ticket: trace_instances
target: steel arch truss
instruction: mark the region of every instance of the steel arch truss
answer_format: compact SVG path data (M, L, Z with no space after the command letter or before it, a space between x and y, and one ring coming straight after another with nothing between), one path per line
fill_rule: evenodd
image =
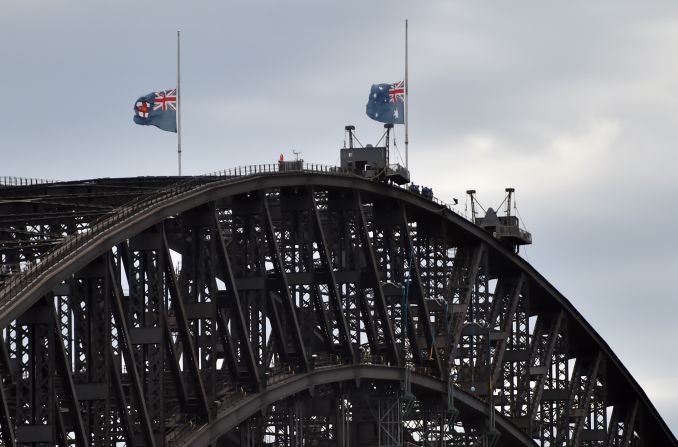
M524 262L502 248L491 237L446 210L403 191L352 179L297 179L288 175L234 188L218 187L161 215L153 212L130 234L113 235L71 273L53 276L47 293L25 300L20 311L3 310L0 346L0 429L3 445L106 445L157 446L161 445L424 446L536 445L547 446L633 446L678 445L644 394L609 349L561 296ZM12 273L45 255L34 242L17 251L32 216L3 229L13 242L2 247L2 262ZM57 234L71 234L87 224L80 213L70 219L59 203L60 220L51 223Z

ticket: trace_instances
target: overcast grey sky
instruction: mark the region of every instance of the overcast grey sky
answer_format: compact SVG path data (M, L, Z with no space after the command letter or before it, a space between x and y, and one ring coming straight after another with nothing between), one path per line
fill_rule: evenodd
M675 173L678 162L678 2L662 1L479 2L475 1L284 1L112 1L0 1L0 175L61 179L176 174L176 135L131 123L134 99L149 92L175 87L175 30L182 29L182 79L184 174L200 174L239 165L275 162L280 152L302 151L307 162L336 164L345 124L355 124L362 143L377 141L382 128L363 113L371 83L401 81L403 70L404 18L410 19L410 165L415 183L431 185L440 199L459 198L462 212L464 190L474 187L483 206L498 206L507 185L517 189L518 208L535 241L523 255L568 298L611 346L648 394L674 432L678 432L677 343L674 321L677 315L678 179Z

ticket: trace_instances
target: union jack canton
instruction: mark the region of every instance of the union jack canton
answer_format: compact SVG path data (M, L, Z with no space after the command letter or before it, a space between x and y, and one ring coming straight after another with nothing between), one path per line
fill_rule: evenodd
M404 108L405 94L404 81L400 81L391 84L387 83L372 85L366 108L367 115L374 120L384 123L399 124L404 124Z
M134 106L135 115L134 116L134 123L141 125L153 125L163 130L173 132L177 132L176 114L177 110L177 93L175 89L150 93L137 99Z

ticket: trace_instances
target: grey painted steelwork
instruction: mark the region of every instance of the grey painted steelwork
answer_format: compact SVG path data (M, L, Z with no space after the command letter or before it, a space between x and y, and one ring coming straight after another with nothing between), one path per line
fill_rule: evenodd
M278 171L276 164L193 178L109 179L0 188L0 330L0 432L2 445L311 445L532 446L639 446L678 445L651 402L611 350L568 301L509 247L442 205L400 188L372 182L335 168Z

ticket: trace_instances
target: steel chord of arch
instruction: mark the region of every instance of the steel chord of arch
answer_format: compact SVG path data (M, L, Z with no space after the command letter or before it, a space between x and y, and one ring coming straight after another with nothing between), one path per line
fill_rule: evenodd
M0 244L0 261L17 269L32 261L31 274L0 289L2 333L0 352L0 432L4 445L103 445L123 442L127 445L189 445L192 439L234 445L272 440L283 445L305 443L348 445L393 440L418 445L477 445L496 441L494 427L501 432L498 445L649 446L678 444L648 399L603 340L562 296L529 266L486 233L442 207L403 190L340 175L303 172L271 174L258 172L250 177L196 181L140 200L94 225L61 207L51 226L32 225L27 213L11 228L12 248ZM49 258L37 238L83 232ZM41 198L40 213L50 213L50 202Z
M232 411L219 414L212 424L202 426L185 438L177 445L188 446L208 446L240 424L250 415L258 414L268 407L314 387L318 388L326 384L350 383L358 378L375 383L396 383L407 380L408 374L414 388L419 392L427 394L433 393L441 395L446 393L444 384L437 379L413 373L407 373L407 369L394 366L361 364L363 365L341 365L334 368L321 368L295 375L288 380L277 382L269 387L263 392L248 396L236 403ZM504 446L536 446L532 440L512 425L508 419L498 416L497 425L501 432ZM465 393L458 392L456 399L471 418L487 416L487 406ZM473 443L460 443L463 437L455 436L450 431L449 436L442 436L439 440L443 443L446 439L456 445L481 445L482 437L474 434ZM368 394L356 398L366 403L370 398ZM467 426L467 431L472 432L473 422ZM372 417L377 416L373 412Z

